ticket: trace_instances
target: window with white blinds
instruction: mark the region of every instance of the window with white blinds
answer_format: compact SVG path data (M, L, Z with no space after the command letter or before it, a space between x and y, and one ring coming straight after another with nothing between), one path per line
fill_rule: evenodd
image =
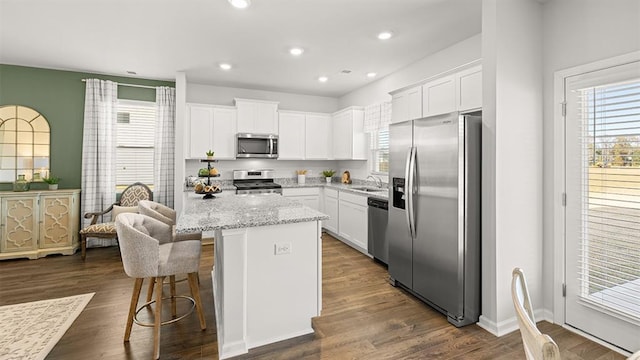
M371 133L371 140L370 140L372 156L372 162L371 171L381 173L388 173L389 169L389 131L387 126L376 131Z
M116 160L117 164L116 179L117 188L121 189L135 182L141 182L150 186L153 186L154 156L154 142L156 118L155 102L124 100L119 100L117 113L117 145Z
M582 151L582 233L580 239L579 259L580 295L583 300L640 321L640 78L630 82L583 89L579 91L579 111L582 127L581 147Z

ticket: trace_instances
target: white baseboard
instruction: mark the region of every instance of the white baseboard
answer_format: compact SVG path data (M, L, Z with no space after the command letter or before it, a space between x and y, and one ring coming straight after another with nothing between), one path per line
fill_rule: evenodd
M481 315L477 324L477 325L486 330L495 336L500 337L508 334L519 329L519 325L516 317L514 316L510 318L497 323L493 321L482 315ZM546 309L538 309L534 311L534 315L537 321L545 320L553 323L553 313Z

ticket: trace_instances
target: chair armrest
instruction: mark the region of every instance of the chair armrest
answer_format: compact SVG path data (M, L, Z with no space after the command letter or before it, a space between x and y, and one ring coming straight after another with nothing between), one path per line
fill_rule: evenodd
M97 221L98 216L99 216L103 215L113 210L113 206L118 204L120 203L115 203L111 205L107 208L107 209L100 212L89 212L84 214L84 218L88 219L92 217L91 223L89 224L94 225Z

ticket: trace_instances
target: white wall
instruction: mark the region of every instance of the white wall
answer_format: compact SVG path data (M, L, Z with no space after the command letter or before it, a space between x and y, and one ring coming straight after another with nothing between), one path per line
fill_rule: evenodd
M190 83L187 86L187 92L186 101L192 103L197 103L234 106L233 98L240 98L260 100L279 101L279 109L290 110L331 113L339 110L338 106L338 102L337 98L306 95L239 88L223 87Z
M490 205L495 205L495 214L483 212L483 228L486 220L490 227L495 225L495 234L483 233L483 254L495 254L495 259L483 258L483 288L481 325L497 335L501 335L517 329L510 292L511 272L514 267L521 267L525 270L533 304L537 308L542 308L542 105L542 4L532 0L483 0L483 68L486 72L488 92L483 93L483 106L485 127L490 133L484 139L489 141L494 140L496 144L484 143L484 149L490 150L483 154L483 171L495 171L495 184L484 184L483 201L488 200ZM493 174L486 174L483 179L491 178Z
M562 189L553 189L554 169L554 161L562 157L561 149L554 149L554 109L558 106L553 101L553 76L556 71L640 50L640 0L616 0L612 1L592 0L552 0L543 5L543 45L544 113L543 133L544 137L544 240L543 270L544 298L544 308L553 310L553 296L559 289L553 287L554 280L562 279L563 274L554 274L554 241L563 241L563 239L554 239L554 194L558 194Z
M409 85L434 76L478 59L481 57L481 34L478 34L422 59L376 81L342 96L338 100L339 108L355 105L358 106L366 106L372 104L391 100L389 92Z

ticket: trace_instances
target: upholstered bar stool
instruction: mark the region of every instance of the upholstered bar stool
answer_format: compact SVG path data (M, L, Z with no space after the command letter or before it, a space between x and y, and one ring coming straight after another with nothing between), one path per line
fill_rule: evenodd
M181 234L177 234L175 231L175 227L177 216L177 212L173 209L160 203L150 200L141 200L138 204L138 213L151 217L164 223L170 226L172 230L173 241L195 240L202 241L202 233L200 232ZM155 283L155 279L150 279L149 286L147 293L147 301L151 300ZM170 283L173 289L175 286L175 278L171 278ZM183 281L186 279L182 279L178 281Z
M151 324L143 324L136 320L137 311L150 304L146 303L137 309L137 305L144 278L153 278L157 284L162 284L165 277L186 273L191 291L191 296L197 312L202 330L206 330L206 325L200 297L198 272L201 250L201 242L197 240L173 241L171 227L162 222L144 215L132 213L126 213L118 216L116 220L116 227L120 244L120 249L125 273L135 280L125 332L124 341L128 343L133 323L145 326L151 326ZM162 285L157 285L156 290L153 327L154 331L154 359L159 359L160 343L160 326L177 321L182 317L162 323ZM172 314L175 318L175 294L172 286Z

